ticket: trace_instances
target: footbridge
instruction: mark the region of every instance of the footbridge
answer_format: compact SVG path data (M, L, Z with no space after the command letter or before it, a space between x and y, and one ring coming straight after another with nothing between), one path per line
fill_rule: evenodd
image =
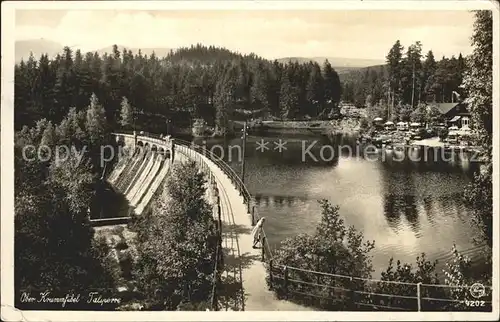
M255 206L255 200L241 180L231 167L217 156L200 146L195 145L190 142L152 134L138 134L114 133L118 142L134 151L139 150L138 147L155 152L151 157L130 157L120 159L107 179L111 184L124 193L138 216L148 206L173 163L193 160L206 175L209 186L213 187L215 192L211 200L221 236L222 256L222 266L217 288L214 292L215 309L236 311L245 310L263 311L268 310L288 311L309 309L288 301L276 299L266 284L266 259L271 251L264 232L262 248L253 248L251 232L256 222L260 219Z

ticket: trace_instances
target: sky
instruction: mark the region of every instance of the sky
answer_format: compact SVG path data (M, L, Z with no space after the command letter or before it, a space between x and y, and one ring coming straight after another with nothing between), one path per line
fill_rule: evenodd
M424 53L431 49L437 57L471 53L470 39L473 26L473 14L467 11L346 11L323 10L319 11L223 11L219 10L199 11L186 10L180 11L165 11L95 10L88 11L48 10L16 10L15 40L46 39L86 51L95 50L115 44L135 48L176 48L197 43L221 46L243 53L253 52L268 59L287 57L338 57L385 60L385 56L395 41L399 39L405 48L416 41L421 41Z

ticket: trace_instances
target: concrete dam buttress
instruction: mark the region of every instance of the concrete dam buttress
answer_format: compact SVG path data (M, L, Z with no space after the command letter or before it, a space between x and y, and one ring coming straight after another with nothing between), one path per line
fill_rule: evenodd
M171 155L167 142L158 140L158 145L153 145L147 144L143 146L136 146L134 141L127 137L117 137L124 141L125 145L131 152L120 155L118 160L108 177L107 181L113 186L115 190L123 194L136 215L141 215L152 200L155 193L160 187L166 176L170 168L171 162Z

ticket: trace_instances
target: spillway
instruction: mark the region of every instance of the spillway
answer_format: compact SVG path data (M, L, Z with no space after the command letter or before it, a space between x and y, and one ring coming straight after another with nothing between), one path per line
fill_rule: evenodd
M155 177L150 186L146 189L144 194L140 200L135 210L136 214L141 214L151 201L156 192L162 184L170 169L170 162L166 159L160 167L160 172Z
M163 163L163 159L164 159L162 155L157 155L154 159L153 163L149 171L146 176L144 176L143 180L139 182L134 186L138 187L133 195L132 193L130 198L132 206L136 207L142 197L147 189L153 181L154 177L157 175L160 168Z
M138 164L131 174L131 179L124 190L124 195L128 196L130 191L134 186L135 184L140 178L143 173L144 169L148 166L153 156L152 153L146 153L144 157L141 161L138 162Z
M132 178L136 172L137 171L137 167L140 165L143 160L144 155L140 153L136 153L133 157L119 176L114 185L117 190L123 193L125 193L126 188L127 188L130 183Z
M153 166L156 156L155 154L151 153L144 159L143 163L139 169L131 183L126 191L126 195L127 199L131 201L138 190L144 181L147 177L150 171Z
M113 170L109 176L108 178L108 182L113 185L115 185L122 172L123 172L134 156L124 155L120 157Z
M144 153L135 153L131 156L122 156L116 163L107 180L113 187L116 190L123 194L128 202L130 207L134 208L134 212L139 216L152 200L155 193L161 185L170 167L170 160L168 156L151 151Z

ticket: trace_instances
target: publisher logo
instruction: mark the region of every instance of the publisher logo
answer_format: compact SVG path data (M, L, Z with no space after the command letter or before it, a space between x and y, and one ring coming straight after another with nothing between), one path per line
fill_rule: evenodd
M477 299L478 299L484 296L486 292L485 291L485 286L480 283L474 283L470 288L470 292L471 296Z

